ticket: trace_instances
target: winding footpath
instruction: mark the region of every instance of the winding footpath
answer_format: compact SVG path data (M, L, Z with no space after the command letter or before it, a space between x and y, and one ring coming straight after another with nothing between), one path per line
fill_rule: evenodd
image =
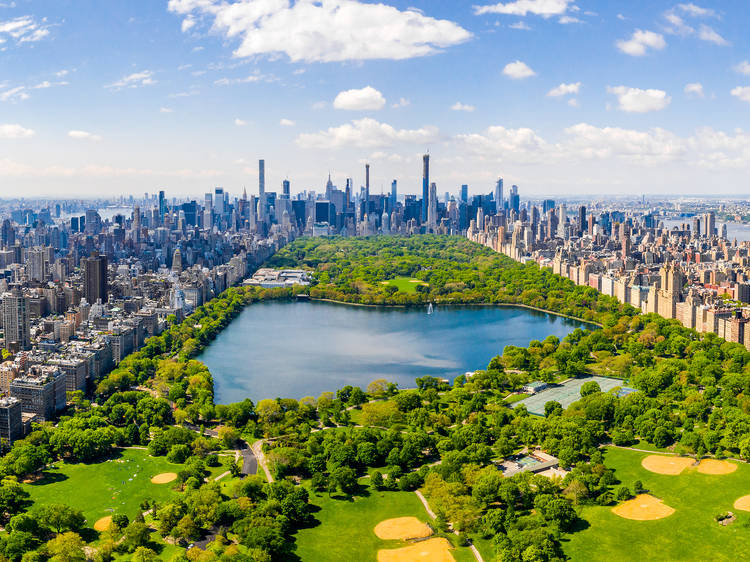
M427 513L433 520L436 519L436 515L430 507L428 502L424 495L419 490L415 490L415 493L423 505ZM483 558L476 547L470 542L469 547L473 554L477 562L484 562ZM459 532L455 530L451 530L455 535L459 535Z

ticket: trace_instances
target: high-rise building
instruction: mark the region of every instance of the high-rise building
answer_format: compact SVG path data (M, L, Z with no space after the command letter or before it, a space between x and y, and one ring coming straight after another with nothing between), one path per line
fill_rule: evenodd
M391 206L392 210L396 206L397 202L397 181L395 178L392 182L391 187Z
M95 304L100 299L102 303L107 303L108 297L107 256L92 254L90 257L83 260L84 268L84 296L89 303Z
M224 206L225 200L224 195L224 191L222 187L216 187L214 193L214 211L216 216L219 217L219 221L223 217L226 211Z
M434 230L437 224L437 191L436 184L432 183L430 186L429 195L428 214L428 218L427 222L428 228Z
M11 350L26 350L31 347L30 334L30 325L28 305L27 299L18 288L13 288L9 293L5 293L2 298L2 311L4 335L4 348Z
M468 185L464 183L461 187L461 189L460 198L463 203L468 203Z
M366 174L365 183L365 213L367 213L369 209L370 191L370 165L365 163L365 170Z
M159 208L158 206L159 216L160 222L163 222L167 209L166 208L165 191L160 190L158 194L158 202Z
M4 397L0 399L0 438L6 441L7 445L11 445L16 441L23 437L22 411L21 401L13 397Z
M511 188L509 203L509 208L517 213L519 212L520 206L520 197L518 193L518 186L514 184Z
M283 180L282 185L282 193L285 198L289 199L290 197L290 181L288 180Z
M422 216L421 218L422 222L426 222L428 217L429 189L429 161L430 157L428 153L423 156L423 173L422 196Z
M503 208L503 178L498 178L495 188L494 196L496 207L496 212L499 213Z

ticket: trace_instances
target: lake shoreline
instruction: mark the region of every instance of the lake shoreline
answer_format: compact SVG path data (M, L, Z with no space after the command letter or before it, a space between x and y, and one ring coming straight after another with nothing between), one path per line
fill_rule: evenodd
M549 310L520 303L488 303L441 303L437 304L433 303L433 306L442 307L469 307L473 306L482 307L493 307L522 308L552 315L603 328L603 325L593 321L583 319L562 313ZM323 302L350 306L374 308L392 308L407 309L427 306L428 303L410 304L377 304L355 303L330 299L309 297L308 302Z

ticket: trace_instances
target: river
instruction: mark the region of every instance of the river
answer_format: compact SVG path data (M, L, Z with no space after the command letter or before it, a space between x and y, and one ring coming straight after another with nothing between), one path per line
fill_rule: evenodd
M257 401L264 398L318 396L325 391L333 391L346 385L365 387L372 381L381 378L398 383L401 388L414 387L416 377L429 375L451 379L467 371L485 368L491 358L501 353L506 345L527 346L531 340L542 340L550 334L562 338L575 329L586 326L578 321L523 308L482 306L436 307L431 315L423 308L360 307L319 302L266 301L248 306L197 358L209 367L215 382L216 402L225 404L248 398Z

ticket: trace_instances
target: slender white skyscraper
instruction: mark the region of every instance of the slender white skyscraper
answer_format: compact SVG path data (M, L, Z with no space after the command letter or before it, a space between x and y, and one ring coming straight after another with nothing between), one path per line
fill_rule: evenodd
M503 179L499 178L496 184L494 196L496 204L496 209L498 213L503 209Z
M436 183L432 183L430 186L429 193L428 218L428 228L433 230L436 228L437 218L437 192Z

